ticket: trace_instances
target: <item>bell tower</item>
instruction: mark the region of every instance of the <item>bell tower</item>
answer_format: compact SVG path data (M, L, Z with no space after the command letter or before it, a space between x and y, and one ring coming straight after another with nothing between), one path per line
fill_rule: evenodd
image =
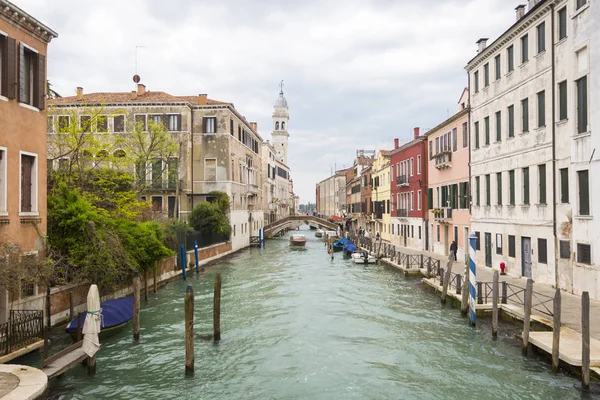
M280 93L274 105L274 109L272 117L273 119L273 126L272 139L273 147L275 148L277 160L287 165L288 159L287 160L288 141L289 135L288 131L289 111L288 104L283 92L283 81L280 82Z

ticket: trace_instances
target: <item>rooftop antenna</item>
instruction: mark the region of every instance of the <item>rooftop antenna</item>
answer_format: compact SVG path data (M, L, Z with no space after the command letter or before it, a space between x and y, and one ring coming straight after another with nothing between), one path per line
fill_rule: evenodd
M136 45L135 48L135 73L133 77L133 80L136 84L140 82L140 77L138 74L138 48L146 48L146 46Z
M280 95L283 95L283 88L284 84L282 83L285 81L281 80L280 83Z

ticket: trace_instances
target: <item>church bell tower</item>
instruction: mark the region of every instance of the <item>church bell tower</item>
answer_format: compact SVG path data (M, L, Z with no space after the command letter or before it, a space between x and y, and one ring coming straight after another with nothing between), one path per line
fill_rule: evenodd
M280 82L280 93L274 105L273 117L273 126L272 139L273 147L275 148L277 160L287 165L288 161L287 155L289 134L288 132L289 110L286 98L284 97L283 88L283 81Z

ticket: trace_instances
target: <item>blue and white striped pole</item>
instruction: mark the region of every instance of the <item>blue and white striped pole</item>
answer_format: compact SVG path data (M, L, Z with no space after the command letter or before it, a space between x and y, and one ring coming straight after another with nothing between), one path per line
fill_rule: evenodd
M259 247L262 248L264 247L264 229L262 228L260 229L259 230Z
M471 325L476 325L476 258L476 246L477 236L472 233L469 237L469 302L469 316Z
M194 245L195 261L196 273L199 273L199 261L198 250L198 246L197 241L194 241Z

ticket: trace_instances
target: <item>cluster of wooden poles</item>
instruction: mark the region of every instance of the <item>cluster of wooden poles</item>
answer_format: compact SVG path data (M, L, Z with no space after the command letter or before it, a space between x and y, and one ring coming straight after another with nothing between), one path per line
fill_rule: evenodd
M582 385L584 390L589 390L590 374L590 307L589 292L582 292L581 307L582 355ZM553 303L553 329L552 356L552 370L554 373L558 372L560 359L559 358L560 333L561 321L561 290L556 288ZM533 300L533 279L527 279L524 295L524 312L522 342L522 354L527 355L531 322L531 315ZM498 331L499 301L499 272L494 270L492 286L492 318L491 329L493 338L497 337ZM450 258L443 279L443 284L441 296L441 303L445 305L448 286L451 279L451 267L452 261ZM468 299L468 285L469 279L467 270L467 274L463 284L461 304L461 313L466 316L469 308Z

